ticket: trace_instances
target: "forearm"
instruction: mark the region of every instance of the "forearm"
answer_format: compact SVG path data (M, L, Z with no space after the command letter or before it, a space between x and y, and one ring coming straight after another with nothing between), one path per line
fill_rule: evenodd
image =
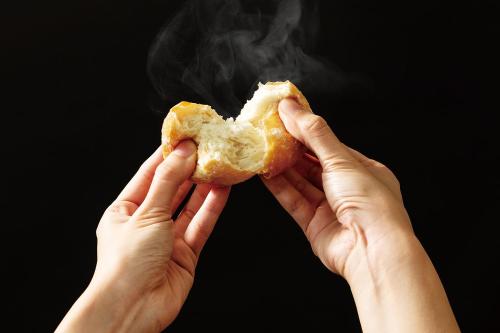
M446 295L437 273L425 251L418 240L413 235L398 240L394 247L388 246L386 254L367 253L366 260L362 260L355 276L349 282L355 301L364 333L382 332L460 332ZM374 259L375 255L387 255L385 259Z
M56 333L70 332L74 333L81 332L126 332L133 324L132 322L140 307L139 302L133 302L128 299L123 299L122 293L115 286L99 283L93 281L68 312L56 330Z

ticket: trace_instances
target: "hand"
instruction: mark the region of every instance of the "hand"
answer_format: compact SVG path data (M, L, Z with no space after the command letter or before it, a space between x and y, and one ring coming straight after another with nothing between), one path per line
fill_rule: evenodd
M349 280L354 277L358 267L365 260L379 260L371 256L380 253L383 247L401 238L411 238L413 234L409 218L403 206L399 183L393 173L381 163L370 159L341 143L336 137L323 118L305 111L294 101L288 99L281 102L279 107L280 115L288 131L296 138L305 144L317 157L306 154L295 166L276 177L262 180L267 187L301 227L310 243L314 252L328 269L343 276Z
M97 228L98 246L97 266L92 281L82 297L76 303L58 328L59 332L70 331L102 332L107 331L158 332L170 324L178 314L192 286L197 260L228 198L229 188L215 187L206 184L197 186L188 202L174 222L172 216L193 185L188 179L194 171L196 162L195 145L189 141L184 141L162 162L160 148L147 160L111 206L106 210Z
M364 332L458 332L459 329L438 276L428 256L413 232L408 215L404 207L398 181L392 172L382 164L368 158L340 142L325 121L320 117L304 110L294 100L282 100L279 106L280 116L287 130L307 147L316 157L306 154L295 167L271 179L262 179L267 187L303 230L315 253L327 268L345 278L351 287Z

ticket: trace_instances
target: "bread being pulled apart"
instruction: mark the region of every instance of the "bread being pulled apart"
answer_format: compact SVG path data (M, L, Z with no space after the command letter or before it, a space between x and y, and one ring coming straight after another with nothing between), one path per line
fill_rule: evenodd
M187 102L181 102L173 107L165 118L162 129L162 148L164 157L168 156L179 142L186 139L192 139L197 144L197 164L191 180L197 183L209 183L219 185L231 185L244 181L257 174L261 174L265 177L272 177L293 166L305 150L302 144L291 136L287 131L279 116L278 105L281 100L287 98L295 99L304 109L311 111L308 102L295 85L290 82L269 82L265 84L260 84L253 96L244 106L240 114L236 119L230 118L225 120L209 106Z

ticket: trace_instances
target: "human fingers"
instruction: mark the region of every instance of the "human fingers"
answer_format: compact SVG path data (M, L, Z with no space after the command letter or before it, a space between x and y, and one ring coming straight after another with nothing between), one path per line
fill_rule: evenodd
M319 205L321 201L325 200L325 196L324 192L316 187L304 177L300 173L291 167L282 174L294 188L300 193L315 207Z
M154 216L160 214L165 215L171 218L173 213L172 208L173 208L172 201L179 188L193 173L196 163L196 146L192 141L188 140L180 142L172 153L168 155L166 159L156 168L150 188L143 202L135 213L141 215L145 214Z
M133 203L136 207L140 205L143 201L148 191L152 181L154 174L155 170L162 160L161 147L159 147L140 167L136 173L125 187L118 196L116 200L118 202L125 201Z
M182 209L175 221L175 231L178 236L183 235L188 225L194 217L203 203L211 189L211 185L207 184L198 184L192 194L185 206Z
M184 239L198 257L202 249L212 232L217 220L223 209L227 201L231 187L212 187L209 192L200 208L186 228Z
M173 200L172 203L172 212L175 212L178 208L179 206L186 197L193 185L193 181L187 180L179 187L179 189L175 195Z
M345 168L354 169L358 167L358 162L352 157L347 149L338 139L323 118L308 111L303 109L295 100L289 99L283 99L279 105L279 114L286 128L290 134L300 141L317 156L325 173Z
M283 174L281 174L268 179L261 177L264 184L274 196L285 210L288 212L301 228L305 232L311 219L314 215L315 210L312 204L308 201L304 195L297 190Z
M308 154L304 154L304 156L294 165L294 169L310 182L318 189L323 190L322 175L322 170L321 165L318 159Z

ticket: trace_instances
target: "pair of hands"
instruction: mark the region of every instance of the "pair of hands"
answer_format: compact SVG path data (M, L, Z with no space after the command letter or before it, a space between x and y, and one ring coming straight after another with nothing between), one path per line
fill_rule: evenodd
M163 162L159 149L148 159L103 216L97 229L98 245L98 260L94 276L89 286L66 316L58 328L58 332L73 331L110 331L157 332L168 326L177 316L192 286L197 260L228 198L230 188L198 185L174 222L173 215L193 185L188 179L194 170L196 162L195 145L189 141L183 141ZM399 292L389 289L389 298L377 298L383 288L391 285L391 278L399 279L412 273L412 267L427 267L431 273L435 272L414 234L407 214L404 208L398 182L392 172L383 165L342 144L322 118L305 111L292 100L283 100L279 107L281 117L288 131L318 157L307 154L294 167L271 179L262 179L265 185L301 227L310 243L314 252L328 269L346 278L352 288L364 330L376 331L385 327L370 309L372 305L386 304L389 312L391 306L405 290ZM421 303L411 305L409 311L420 311ZM439 289L440 283L431 289ZM445 308L448 303L444 294Z

